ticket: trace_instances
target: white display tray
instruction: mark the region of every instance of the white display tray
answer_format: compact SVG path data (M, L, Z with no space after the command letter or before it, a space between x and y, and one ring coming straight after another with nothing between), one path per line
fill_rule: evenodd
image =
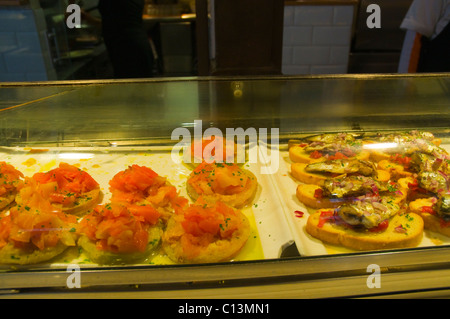
M183 197L189 198L186 192L186 181L191 171L192 167L181 162L181 155L178 163L172 159L171 147L140 147L92 147L74 148L70 147L38 148L0 147L0 160L11 164L25 175L30 177L37 172L45 172L57 167L62 162L74 165L86 171L99 183L104 196L102 203L108 202L110 195L108 184L115 174L133 164L149 167L162 176L167 177L168 181L174 185ZM282 208L274 194L272 176L265 174L260 174L261 170L260 165L256 163L245 163L242 167L253 172L258 180L258 189L252 205L242 209L243 213L249 218L252 230L249 240L240 253L232 260L248 260L271 259L279 258L283 248L292 243L293 239ZM67 254L63 258L65 263L84 263L85 256L73 256L74 260ZM162 264L171 263L167 257L160 255L154 257L149 264Z
M306 222L310 213L314 211L308 208L298 200L295 194L296 186L301 183L291 176L290 169L291 163L286 145L282 145L279 154L279 168L274 174L262 174L262 163L245 163L243 167L253 172L258 180L258 191L252 204L242 209L251 222L252 232L250 238L241 252L234 260L254 260L279 258L284 249L294 242L301 256L312 256L356 252L349 249L327 244L309 235L305 230ZM100 185L104 196L102 203L108 202L110 196L108 183L115 174L125 169L130 165L135 164L149 167L162 176L167 177L168 181L174 185L183 197L189 198L186 192L186 181L193 167L182 163L181 155L178 162L173 161L170 147L161 146L139 147L59 147L40 149L32 148L0 147L0 160L12 164L26 176L31 176L37 172L45 172L57 167L60 162L66 162L87 171ZM425 230L424 235L419 247L450 245L450 238L430 231ZM169 264L171 263L163 254L153 257L150 264ZM85 263L83 254L67 260L68 253L63 263ZM444 150L450 151L450 145L443 145ZM60 262L55 262L49 266L59 266ZM263 157L265 153L258 150L258 154ZM302 212L304 216L300 216L296 212Z
M296 198L296 188L301 182L297 181L291 174L291 167L292 161L290 160L288 151L280 151L280 168L278 174L273 175L275 187L278 191L278 195L280 199L289 225L299 252L303 256L309 256L342 253L351 253L355 251L342 247L326 244L319 240L309 235L305 230L305 226L310 213L314 210L307 207ZM432 231L424 230L424 235L419 247L446 245L450 245L450 238ZM445 150L450 151L450 145L441 145ZM303 216L300 218L296 212L304 212Z

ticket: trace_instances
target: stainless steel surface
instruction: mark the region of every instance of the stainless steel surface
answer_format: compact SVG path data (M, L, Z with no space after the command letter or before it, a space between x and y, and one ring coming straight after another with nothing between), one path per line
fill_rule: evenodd
M0 146L67 145L75 146L108 145L159 144L175 143L169 139L173 129L179 127L192 128L193 120L202 119L205 127L279 128L283 138L324 131L375 131L397 129L428 129L447 139L450 132L450 75L428 74L424 75L385 75L285 77L183 78L111 81L79 81L0 84ZM11 268L0 273L0 298L44 297L70 298L85 297L131 297L135 298L178 297L184 298L189 291L189 297L286 298L404 296L420 296L420 292L435 296L446 295L450 288L450 246L442 246L402 250L306 257L289 253L287 258L203 265L136 266L81 268L82 288L65 288L69 274L65 268L27 267ZM367 284L369 274L367 266L377 264L381 270L381 287L370 289Z

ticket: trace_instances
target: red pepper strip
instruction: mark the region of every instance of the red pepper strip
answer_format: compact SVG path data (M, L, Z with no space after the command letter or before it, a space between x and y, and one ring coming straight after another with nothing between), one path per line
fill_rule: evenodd
M433 208L432 206L422 206L421 208L421 212L429 213L430 214L435 215L436 213Z
M317 188L314 193L314 197L320 199L323 197L323 190L321 188Z
M304 216L304 212L302 212L297 210L294 212L296 217L300 218Z
M379 225L369 229L369 231L374 232L380 232L386 230L389 225L389 220L385 219L387 220L382 221Z
M325 223L331 220L334 220L334 212L332 211L322 211L319 218L318 227L321 228L323 227Z

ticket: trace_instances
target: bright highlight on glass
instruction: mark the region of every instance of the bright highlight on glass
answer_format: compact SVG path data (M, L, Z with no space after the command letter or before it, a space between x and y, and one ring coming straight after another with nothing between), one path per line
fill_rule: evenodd
M385 149L396 148L398 147L398 143L388 142L390 143L379 143L369 144L363 145L363 148L366 149Z

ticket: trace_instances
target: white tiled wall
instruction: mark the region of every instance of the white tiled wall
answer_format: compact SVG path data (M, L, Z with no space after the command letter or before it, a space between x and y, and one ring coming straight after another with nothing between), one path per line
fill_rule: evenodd
M304 74L338 74L347 73L348 60L350 48L351 32L353 21L353 6L339 5L328 5L308 6L299 5L295 6L286 6L284 14L283 51L282 70L283 74L289 75Z

